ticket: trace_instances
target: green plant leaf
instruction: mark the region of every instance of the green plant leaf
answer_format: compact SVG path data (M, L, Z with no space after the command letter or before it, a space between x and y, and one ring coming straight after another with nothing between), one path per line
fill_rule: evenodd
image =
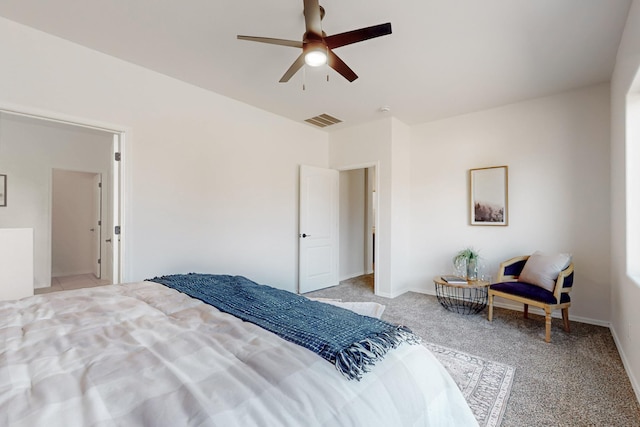
M465 260L467 261L472 260L476 260L480 258L479 255L478 251L477 251L472 248L467 248L462 250L457 253L453 260L455 264L455 262L461 260Z

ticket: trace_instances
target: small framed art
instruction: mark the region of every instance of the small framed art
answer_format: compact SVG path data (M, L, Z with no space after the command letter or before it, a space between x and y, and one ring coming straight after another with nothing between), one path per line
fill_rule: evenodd
M5 175L0 174L0 207L6 207L7 205L7 176Z
M504 226L508 225L508 166L496 166L494 167L472 169L469 171L470 187L470 221L471 225L479 225Z

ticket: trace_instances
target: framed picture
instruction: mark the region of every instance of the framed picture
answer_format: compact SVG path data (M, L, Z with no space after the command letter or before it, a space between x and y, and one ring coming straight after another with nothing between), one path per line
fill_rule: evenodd
M479 168L470 170L470 221L471 225L480 225L503 226L508 225L508 166L494 166L496 167Z
M5 175L0 175L0 207L4 207L7 206L7 176Z

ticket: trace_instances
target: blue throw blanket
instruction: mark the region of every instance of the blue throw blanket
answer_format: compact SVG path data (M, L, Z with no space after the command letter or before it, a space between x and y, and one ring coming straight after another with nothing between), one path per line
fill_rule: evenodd
M211 305L224 312L257 325L289 341L309 349L335 365L338 370L350 379L360 379L370 366L383 357L391 349L403 342L417 343L421 340L406 327L394 325L384 321L355 313L338 307L310 300L302 296L268 286L257 284L242 276L199 274L191 273L184 275L171 275L153 278L151 281L163 284Z

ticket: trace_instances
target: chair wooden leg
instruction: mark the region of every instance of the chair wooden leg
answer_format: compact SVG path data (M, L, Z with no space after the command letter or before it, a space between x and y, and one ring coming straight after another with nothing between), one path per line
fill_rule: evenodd
M545 340L548 344L551 340L551 311L549 308L545 308Z
M491 321L492 321L493 313L493 300L494 296L493 295L489 295L488 298L489 305L488 312L488 320Z
M528 310L529 306L528 304L524 304L524 318L527 319L528 319Z
M568 307L562 309L562 314L564 325L564 330L569 333L570 333L570 326L568 312Z

